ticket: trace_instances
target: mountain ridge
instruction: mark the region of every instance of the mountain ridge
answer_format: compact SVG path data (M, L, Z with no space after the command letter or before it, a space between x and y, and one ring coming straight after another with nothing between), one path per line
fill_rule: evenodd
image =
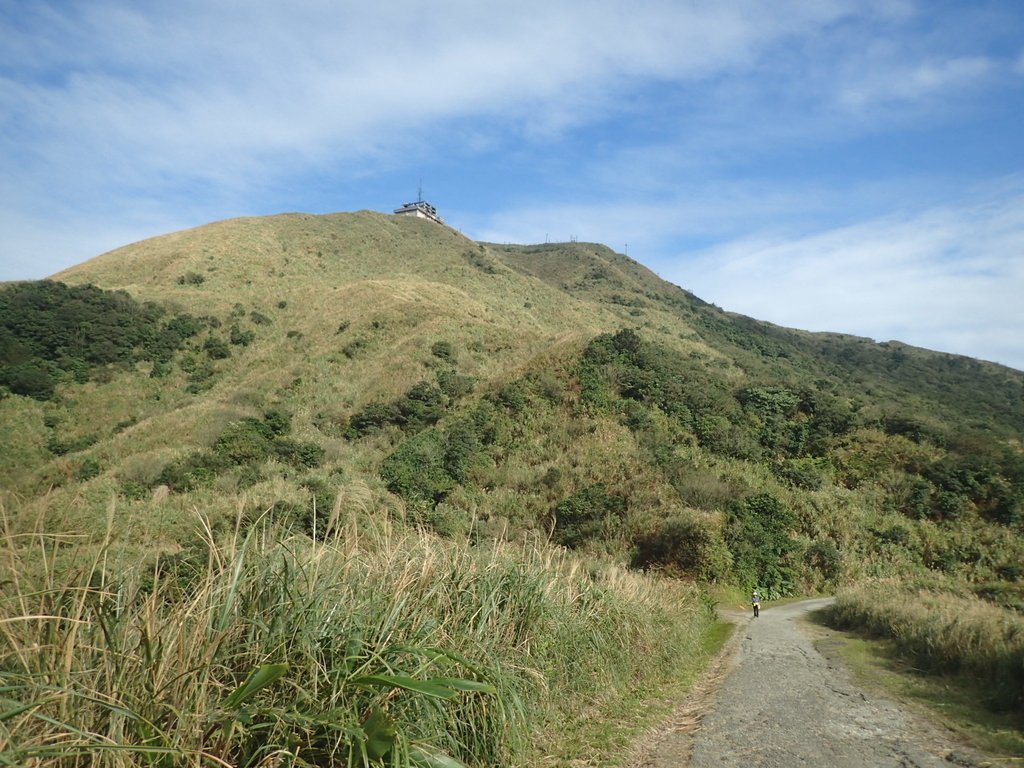
M103 370L80 383L61 383L63 395L43 407L3 400L10 417L27 424L1 470L12 490L28 496L27 511L74 500L87 459L101 468L97 478L81 481L100 496L153 487L177 456L209 450L232 423L281 407L293 414L296 437L321 445L336 482L367 482L394 503L379 474L387 457L412 448L418 429L450 441L447 431L491 401L513 408L507 428L538 453L512 442L501 449L476 447L476 468L447 477L428 507L457 505L454 517L478 515L543 531L558 503L608 477L635 475L659 490L621 492L628 505L652 505L616 536L627 550L657 518L691 506L720 521L724 508L765 481L795 504L814 505L785 473L839 494L843 483L881 482L878 467L850 470L863 448L898 456L898 490L881 491L884 505L907 506L906 494L925 493L924 515L941 493L957 493L973 511L978 480L957 484L932 466L977 440L1005 467L1024 436L1024 374L998 365L888 342L784 328L718 309L624 255L594 242L509 245L474 242L448 227L412 218L365 212L314 215L296 213L225 220L127 245L54 275L70 286L94 285L158 305L195 326L194 334L169 362ZM248 473L239 471L215 484L172 495L170 506L195 504L197 497L219 508L255 503ZM713 493L672 490L684 454L692 465L707 465ZM271 463L269 478L256 484L272 506L274 493L300 494L293 472ZM590 372L580 366L603 336L618 350ZM432 416L414 429L401 414L411 393ZM827 439L811 452L808 429L834 430ZM565 461L572 470L547 487L542 478ZM46 445L77 446L87 447L50 457ZM538 413L514 415L523 397ZM469 486L450 485L457 477L474 477ZM590 376L604 394L592 400ZM833 426L814 425L832 411ZM215 500L215 486L230 492ZM1015 489L1022 479L1003 477Z

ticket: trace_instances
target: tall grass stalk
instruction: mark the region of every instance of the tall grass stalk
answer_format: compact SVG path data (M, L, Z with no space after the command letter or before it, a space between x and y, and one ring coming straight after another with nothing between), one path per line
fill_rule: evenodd
M996 708L1024 712L1024 618L1013 612L976 598L907 587L893 582L882 581L842 591L830 611L831 623L840 628L860 629L875 635L892 639L900 652L907 656L922 670L946 673L966 673L975 678L990 695L989 704Z
M593 711L594 701L625 694L670 673L671 666L697 646L708 616L691 590L616 570L591 570L560 551L524 544L474 548L391 527L386 516L351 513L336 505L323 541L295 535L263 519L220 536L200 517L201 546L128 573L110 573L103 567L112 528L83 568L60 568L53 554L68 541L37 530L29 540L6 534L0 604L0 764L21 766L334 765L532 765L557 742L560 732ZM33 583L20 576L27 561L45 565Z

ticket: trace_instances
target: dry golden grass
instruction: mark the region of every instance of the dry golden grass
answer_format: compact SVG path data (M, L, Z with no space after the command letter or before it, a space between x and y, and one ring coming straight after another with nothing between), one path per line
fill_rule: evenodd
M901 653L907 655L922 669L938 673L959 673L971 676L987 685L993 706L1024 710L1024 616L974 597L913 587L900 580L884 580L841 591L830 614L833 621L842 628L854 627L875 635L892 639Z
M295 439L316 441L326 448L329 467L372 478L378 461L390 448L387 438L348 443L329 430L367 403L396 398L418 382L433 379L431 346L440 340L452 345L460 374L475 377L478 393L534 370L560 370L594 334L644 322L653 334L682 349L715 355L688 333L681 333L679 319L648 303L641 318L630 314L631 308L603 300L588 287L571 296L562 287L599 268L641 291L667 290L651 273L600 246L562 244L545 255L530 255L527 249L476 244L454 231L425 221L366 212L320 216L297 214L228 220L128 245L59 273L57 280L129 291L139 301L157 301L175 310L219 319L222 326L202 332L195 344L210 336L225 338L232 322L257 334L251 346L230 346L231 357L215 361L208 389L197 395L186 392L187 376L176 368L166 379L149 379L148 366L69 390L62 406L43 406L61 418L55 433L65 440L95 434L99 442L84 451L49 461L40 444L50 434L39 427L39 405L10 416L19 436L5 476L17 475L20 467L34 467L27 479L34 497L25 501L25 520L49 514L86 529L97 524L121 482L150 480L174 457L209 446L229 422L283 405L292 415ZM577 483L606 481L604 466L619 466L614 480L657 488L658 483L639 472L635 446L626 431L607 422L588 435L569 434L565 416L554 415L539 432L545 443L520 446L506 459L525 485L535 472L566 461L579 469ZM485 517L511 515L532 527L548 499L521 504L498 488L494 498L476 500ZM235 489L221 485L219 499L192 493L190 504L210 502L219 516L242 504ZM80 488L73 475L85 460L100 462L100 475ZM147 502L121 501L125 513L145 515ZM173 514L180 500L162 503L158 519ZM252 324L252 311L268 317L271 324ZM178 282L190 272L203 277L202 283ZM658 492L651 492L643 503L662 504Z
M392 724L389 765L411 765L419 741L476 764L536 765L555 750L569 759L596 752L573 736L601 721L605 731L620 734L649 723L650 713L629 712L635 693L670 683L699 663L711 618L694 588L590 563L532 542L471 547L400 529L374 504L370 490L355 482L344 489L331 513L324 541L311 540L259 522L246 524L242 514L225 530L204 514L193 517L204 547L160 569L114 568L108 553L116 546L117 510L111 505L98 549L69 534L37 529L18 535L5 524L0 573L7 585L0 603L0 628L7 708L0 729L0 758L5 764L73 766L86 754L92 764L120 767L170 759L177 765L266 765L266 755L301 757L312 765L334 765L345 752L367 743L367 713L379 708ZM248 696L244 711L228 703L247 674L278 663L280 683ZM444 701L415 698L433 679L454 689ZM368 674L408 681L395 686L366 685ZM377 764L356 752L350 765ZM37 567L29 573L23 566L27 556ZM56 558L74 559L71 569Z

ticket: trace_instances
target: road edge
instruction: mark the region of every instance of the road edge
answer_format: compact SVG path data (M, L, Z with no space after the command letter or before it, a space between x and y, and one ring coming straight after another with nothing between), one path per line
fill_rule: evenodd
M623 768L683 768L689 764L695 738L704 717L711 709L724 681L735 665L739 647L744 635L741 629L751 620L748 615L737 610L719 609L718 620L732 625L730 636L668 717L636 739L632 750L623 764Z

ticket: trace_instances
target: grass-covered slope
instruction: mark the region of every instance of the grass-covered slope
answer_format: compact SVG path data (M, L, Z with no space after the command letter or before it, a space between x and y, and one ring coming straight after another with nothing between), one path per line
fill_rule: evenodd
M418 538L401 545L457 554L470 570L528 569L546 601L576 590L558 574L576 567L624 618L640 589L660 611L678 598L673 581L637 574L637 587L600 575L619 566L665 574L696 585L758 586L770 594L800 593L891 577L921 588L973 596L1004 612L1024 605L1024 374L1000 366L891 343L781 328L723 312L603 246L584 243L513 246L478 243L426 220L362 213L230 220L126 246L54 276L65 285L25 284L0 288L0 419L6 440L0 466L8 570L18 574L19 591L3 605L7 614L74 610L71 622L99 620L57 588L68 573L103 593L143 596L139 571L170 574L167 589L212 596L208 606L187 609L226 617L219 593L240 578L220 565L251 530L264 537L267 569L286 568L303 600L323 600L307 567L348 570L353 557L365 563L367 583L388 583L395 578L373 557L347 550L345 520ZM269 684L255 697L270 733L324 706L344 704L332 749L362 749L370 733L351 724L378 711L398 725L392 748L409 760L414 744L435 744L473 764L470 737L510 761L535 759L511 742L464 731L458 738L404 730L419 705L400 706L395 691L377 701L341 678L326 701L285 710ZM513 648L487 650L524 673L499 684L505 702L551 674L592 676L581 649L554 640L573 621L566 617L531 625L528 656ZM214 707L256 665L284 663L283 648L303 661L290 686L322 685L307 663L319 654L304 638L272 639L263 652L226 663L202 692L177 690L166 707ZM677 637L627 633L622 647L595 638L597 659L672 655L708 628L696 591L679 608L693 632ZM602 713L612 712L651 679L627 663L617 677L551 690L550 698L599 695ZM554 712L526 706L546 721L522 720L518 728L586 729L583 709ZM216 744L227 759L256 764L261 754L242 728ZM457 623L442 633L444 648L476 658L474 631ZM170 750L198 750L211 725L158 736ZM604 614L584 610L571 633L600 633ZM493 542L535 542L537 558L516 556ZM399 616L411 625L447 626L447 614ZM102 705L78 729L95 736L110 710ZM483 591L462 612L494 611L495 594ZM366 651L367 664L392 664L383 640ZM1 662L27 679L35 673L17 653ZM384 622L384 604L360 608L360 622ZM60 706L72 707L78 678L64 677ZM535 741L571 760L573 746L554 747L550 730ZM167 595L165 622L185 608ZM76 648L60 645L56 655L75 659ZM403 672L411 660L403 656L388 674ZM266 534L292 542L279 552ZM180 651L214 659L203 647ZM10 643L34 643L30 631Z
M126 526L141 526L131 546L158 549L180 543L183 513L198 503L231 517L237 507L295 509L330 503L339 488L354 485L447 535L514 536L529 530L647 566L788 590L890 567L919 567L983 581L1013 577L1022 512L1024 374L980 361L835 334L810 334L724 313L604 246L586 243L510 246L476 243L429 221L364 212L319 216L296 214L221 222L127 246L57 275L66 293L106 291L106 306L125 309L120 321L85 322L80 336L125 324L136 332L85 364L68 363L68 342L56 360L44 360L48 346L13 326L5 329L8 391L13 370L45 365L57 391L24 392L0 401L5 421L17 425L0 467L12 508L27 521L58 508L76 526L102 520L111 497L125 509ZM793 520L776 556L784 570L738 566L744 504L764 494ZM685 537L665 550L667 530L708 539L699 546ZM38 325L61 332L52 305Z

